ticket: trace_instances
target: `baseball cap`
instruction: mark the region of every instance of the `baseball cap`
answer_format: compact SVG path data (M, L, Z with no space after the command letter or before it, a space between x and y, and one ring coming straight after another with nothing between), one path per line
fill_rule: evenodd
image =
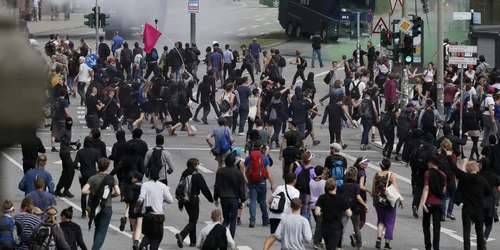
M410 104L409 102L406 106L406 108L410 108L415 107L415 104L414 104L410 102Z
M338 143L332 143L331 145L330 143L330 148L332 148L336 151L340 152L342 150L342 146Z
M372 162L365 156L363 156L363 157L359 164L369 164Z
M238 156L242 154L242 149L240 147L236 147L232 149L234 150L232 152L236 155L234 156Z
M427 160L427 163L431 163L435 165L439 165L439 159L437 155L431 155L433 156L429 156Z
M495 88L492 86L491 85L488 89L488 93L492 94L495 93Z

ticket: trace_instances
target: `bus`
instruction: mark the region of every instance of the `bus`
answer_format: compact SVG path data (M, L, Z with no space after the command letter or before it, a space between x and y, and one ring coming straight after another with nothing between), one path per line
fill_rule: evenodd
M278 19L280 24L283 28L288 36L293 37L298 37L304 34L313 34L318 31L325 42L336 41L340 38L347 38L356 35L357 12L360 12L360 26L363 33L368 33L366 31L369 26L367 20L367 11L371 9L372 13L375 9L375 0L280 0Z
M166 10L167 0L144 0L139 2L134 0L99 0L100 9L102 13L109 14L110 25L107 25L104 29L106 39L111 39L117 30L122 37L130 37L132 34L141 32L144 24L147 22L154 27L156 18L158 21L158 29L162 30L165 24Z

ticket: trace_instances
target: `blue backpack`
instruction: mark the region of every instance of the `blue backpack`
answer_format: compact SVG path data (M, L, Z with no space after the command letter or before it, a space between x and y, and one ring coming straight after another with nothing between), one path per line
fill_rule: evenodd
M14 235L14 231L15 227L14 221L11 217L3 216L2 217L0 221L0 246L12 246L15 250L16 242Z
M147 64L145 58L143 57L141 57L139 67L140 65L141 70L142 69L146 68Z
M338 158L333 160L333 164L331 172L331 176L335 178L337 186L337 187L341 187L343 185L344 181L344 165L343 160L342 158Z
M138 91L138 102L141 106L142 105L148 102L149 100L146 98L144 98L143 93L144 87L140 87Z
M219 153L222 154L223 154L230 150L231 145L230 141L230 137L228 131L228 130L225 126L224 128L224 135L221 137L219 145Z
M159 60L158 59L158 54L156 50L154 49L153 48L151 55L152 53L152 59L155 61Z

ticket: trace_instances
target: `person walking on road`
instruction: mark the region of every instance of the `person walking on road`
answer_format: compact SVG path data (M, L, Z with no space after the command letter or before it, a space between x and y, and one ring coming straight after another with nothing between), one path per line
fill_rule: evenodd
M27 139L21 143L22 153L23 171L25 175L29 170L34 169L36 168L36 164L38 156L38 153L46 154L46 150L40 138L36 136L36 131L33 131L33 134L29 137L31 138Z
M312 230L308 221L303 217L300 214L302 203L299 198L295 198L291 200L290 205L292 212L284 217L278 226L274 235L277 240L281 242L282 249L304 249L303 240L307 243L311 243L313 238Z
M206 141L211 149L212 154L215 156L215 160L217 161L219 169L223 167L223 163L225 158L230 151L230 144L234 141L232 137L230 129L226 125L226 120L224 117L220 117L218 120L219 127L212 130L210 134L206 137ZM213 136L215 144L212 144L211 139ZM220 143L223 141L225 143Z
M206 239L209 235L213 238L216 235L220 235L220 239L219 243L222 243L219 248L214 249L228 249L232 250L236 249L236 246L232 236L231 238L229 229L221 225L223 217L220 209L214 209L211 213L212 224L209 224L200 231L199 238L200 239L196 245L197 249L209 249L205 247L205 242L210 242ZM211 235L213 230L219 230L214 232L215 235Z
M298 50L297 49L295 53L296 55L296 60L295 62L291 61L289 63L297 66L297 70L293 78L292 85L293 87L295 84L298 77L299 79L299 76L304 83L306 80L304 74L305 69L307 66L307 61L301 56L301 52Z
M81 188L83 188L88 181L91 177L97 174L96 170L96 166L100 158L99 153L92 145L91 141L91 137L87 136L84 141L84 145L83 149L79 150L75 158L74 165L73 163L75 169L78 169ZM81 198L81 208L87 208L87 195L82 193ZM87 216L85 211L83 209L81 217L84 218Z
M58 205L54 197L51 193L45 191L45 180L41 178L37 178L34 183L35 185L35 190L27 194L26 193L26 197L31 199L32 200L35 207L39 207L45 215L47 207Z
M39 178L44 179L45 183L45 189L43 190L48 190L49 193L54 194L54 184L52 176L49 172L45 170L45 168L47 161L47 156L43 155L38 156L36 164L37 167L28 171L23 177L20 182L18 186L19 190L24 191L26 196L30 192L35 190L35 180Z
M56 142L60 142L60 150L59 154L62 164L62 173L56 188L54 195L61 197L65 197L72 198L75 196L69 191L73 181L75 170L73 165L73 161L70 154L71 150L71 145L75 145L77 142L71 142L72 130L73 121L71 117L67 117L65 123L65 128L62 129L55 139ZM61 192L64 187L65 192Z
M323 39L322 38L319 32L316 32L314 36L311 36L312 46L312 56L311 67L314 68L316 56L318 57L318 60L320 64L320 68L322 68L324 67L321 55L321 43Z
M199 160L195 158L192 158L187 161L187 169L182 173L178 188L176 191L176 197L178 200L178 205L180 212L185 208L189 218L188 224L183 229L181 232L176 234L177 244L179 248L183 248L183 241L189 234L190 240L190 247L196 246L196 225L199 219L200 203L199 196L201 192L210 203L214 203L213 197L202 175L197 171L200 164ZM181 186L183 179L188 179L189 184L187 194L190 197L184 197L184 199L179 199L177 192Z
M156 136L156 147L148 151L144 159L144 165L146 168L146 174L153 168L160 168L159 176L160 175L159 180L163 183L168 186L167 176L173 173L174 169L172 161L172 157L170 153L163 149L164 141L164 136L160 134Z
M136 213L142 213L143 217L142 232L144 236L138 248L134 247L134 250L143 249L147 249L148 245L150 250L158 250L163 237L164 228L163 226L165 219L163 203L172 204L174 201L169 188L163 183L159 181L159 175L160 169L156 168L152 168L150 171L150 180L142 184L140 195L135 206L134 211Z
M229 153L225 159L225 165L226 167L218 169L216 175L214 189L214 203L217 207L219 198L220 198L221 207L224 219L223 224L225 227L229 227L232 236L234 239L238 214L238 210L243 207L244 202L246 201L245 182L246 182L242 172L236 164L236 157L234 153Z

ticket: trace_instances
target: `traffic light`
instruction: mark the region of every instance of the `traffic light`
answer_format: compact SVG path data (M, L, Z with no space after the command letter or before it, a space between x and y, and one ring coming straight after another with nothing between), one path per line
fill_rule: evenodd
M96 7L93 7L92 10L94 13L94 14L98 15L96 14L100 13L100 7L97 7L97 13L96 11Z
M109 19L110 17L110 15L108 14L101 13L99 17L100 28L103 28L109 25L110 25Z
M93 13L88 14L84 15L84 18L88 21L84 21L84 25L89 26L87 27L94 28L95 26L95 14Z
M406 35L405 36L403 42L403 48L402 50L403 62L406 66L407 65L411 64L413 61L413 55L415 51L415 48L413 44L413 37Z
M391 32L388 31L384 29L380 32L381 41L381 45L382 47L386 47L392 45L392 36Z
M413 16L413 21L412 19L413 24L412 31L412 35L413 37L417 37L421 34L423 22L421 18L417 16Z

